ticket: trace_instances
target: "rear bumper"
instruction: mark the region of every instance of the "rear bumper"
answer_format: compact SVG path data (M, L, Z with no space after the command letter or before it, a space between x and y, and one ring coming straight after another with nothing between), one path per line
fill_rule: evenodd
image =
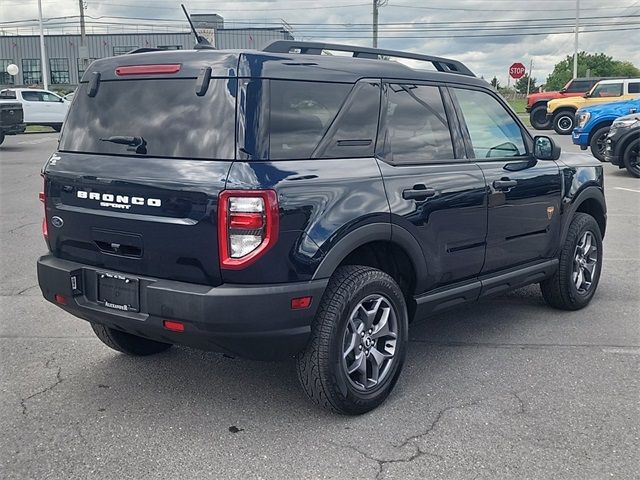
M150 339L255 359L274 359L290 357L302 350L308 341L312 321L329 279L316 280L310 282L264 285L235 285L225 284L215 287L140 276L111 271L64 260L48 255L40 258L37 263L39 285L45 298L72 314L87 321L101 324ZM97 302L97 272L117 273L139 279L140 312L125 312L108 308ZM313 296L311 306L303 310L291 310L291 298ZM177 320L185 324L185 332L173 332L164 328L162 320ZM56 294L66 297L67 305L61 305L54 300ZM77 279L77 290L72 290L71 276Z
M0 128L5 135L12 135L24 133L26 129L26 124L24 123L19 123L21 124L4 125L0 127Z

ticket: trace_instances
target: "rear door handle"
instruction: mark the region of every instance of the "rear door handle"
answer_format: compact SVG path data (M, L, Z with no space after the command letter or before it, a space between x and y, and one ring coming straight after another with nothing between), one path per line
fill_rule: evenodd
M492 185L495 190L506 190L513 187L517 186L517 180L503 179L499 180L495 180Z
M413 188L403 190L402 194L403 198L407 200L412 199L420 201L421 200L425 200L436 195L437 191L433 188L429 188L422 184L414 185Z

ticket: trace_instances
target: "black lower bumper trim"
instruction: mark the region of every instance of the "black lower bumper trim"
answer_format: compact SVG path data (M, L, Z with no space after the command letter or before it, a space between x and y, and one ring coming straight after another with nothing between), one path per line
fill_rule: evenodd
M97 273L105 270L64 260L48 255L38 259L38 281L44 297L77 317L150 339L256 359L274 359L290 357L304 348L309 337L312 322L328 281L324 279L305 282L264 285L235 285L225 284L215 287L139 276L140 312L126 312L105 307L97 302ZM311 306L303 310L291 310L291 298L312 296ZM163 327L163 320L176 320L185 323L185 332L172 332ZM66 306L55 302L55 295L63 295L67 300ZM75 277L76 290L72 289L71 276Z

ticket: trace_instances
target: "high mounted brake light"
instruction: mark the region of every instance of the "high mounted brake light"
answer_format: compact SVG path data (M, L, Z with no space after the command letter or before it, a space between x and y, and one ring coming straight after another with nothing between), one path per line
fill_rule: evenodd
M115 70L116 75L120 76L137 75L169 74L171 74L179 72L181 68L181 64L157 64L153 65L130 65L117 67Z
M220 193L218 209L218 226L220 266L227 269L241 269L253 263L277 242L279 227L279 217L276 191L270 190L225 190Z

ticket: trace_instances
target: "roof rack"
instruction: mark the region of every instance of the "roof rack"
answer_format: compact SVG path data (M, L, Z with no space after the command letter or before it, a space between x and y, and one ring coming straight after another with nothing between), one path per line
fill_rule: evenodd
M330 50L347 52L351 52L354 58L381 59L381 57L390 57L403 58L431 62L437 71L471 76L475 76L472 71L461 62L451 59L419 54L390 50L355 46L338 44L333 44L318 42L307 42L291 40L276 40L264 48L263 51L274 53L293 53L292 50L300 50L296 53L315 55L320 55L323 50Z

